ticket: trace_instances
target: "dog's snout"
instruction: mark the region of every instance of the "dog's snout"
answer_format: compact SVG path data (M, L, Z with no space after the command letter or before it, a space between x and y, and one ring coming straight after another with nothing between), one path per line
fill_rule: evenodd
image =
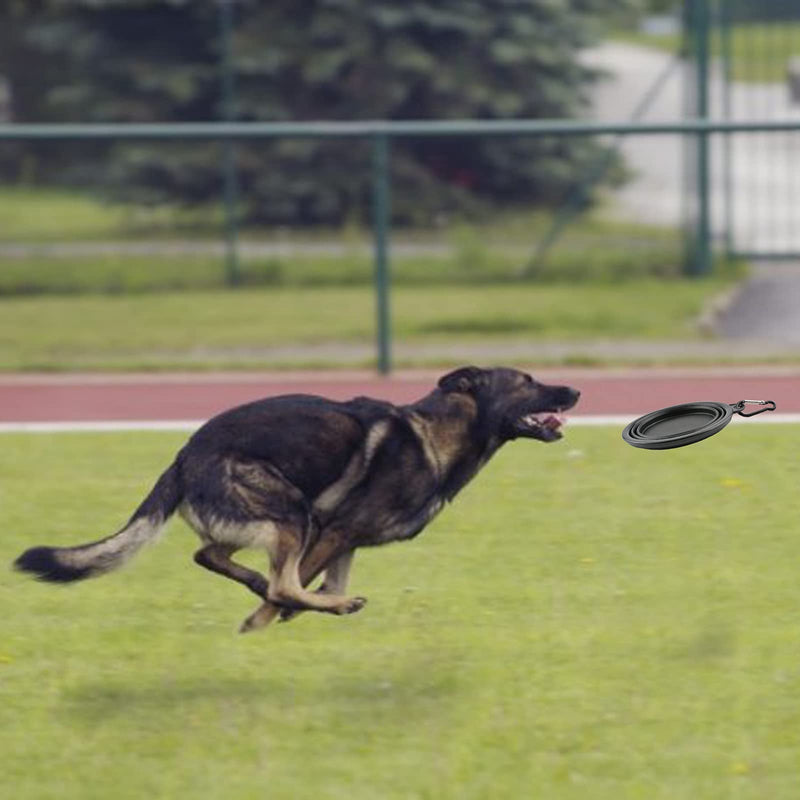
M580 391L572 387L563 387L563 395L566 400L563 407L568 408L573 407L578 401L581 395Z

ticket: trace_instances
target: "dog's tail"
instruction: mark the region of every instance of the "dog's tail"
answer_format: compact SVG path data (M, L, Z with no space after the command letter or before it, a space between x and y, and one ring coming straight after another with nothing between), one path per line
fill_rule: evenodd
M70 582L101 575L116 569L132 557L148 542L156 537L168 519L175 511L183 496L180 463L179 458L162 474L151 491L121 530L114 534L96 542L73 547L34 547L21 554L14 563L16 569L31 573L39 580L60 583Z

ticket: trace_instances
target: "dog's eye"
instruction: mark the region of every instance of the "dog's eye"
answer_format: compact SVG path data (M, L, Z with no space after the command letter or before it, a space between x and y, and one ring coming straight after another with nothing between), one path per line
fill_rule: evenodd
M525 378L525 382L529 384L533 384L534 382L533 377L527 374L523 377Z

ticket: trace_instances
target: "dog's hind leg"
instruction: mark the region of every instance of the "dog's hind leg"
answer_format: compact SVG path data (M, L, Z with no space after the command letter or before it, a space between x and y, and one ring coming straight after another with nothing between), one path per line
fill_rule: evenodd
M263 575L231 560L230 556L237 550L234 546L216 543L212 543L205 546L195 553L194 560L197 564L211 571L229 578L244 585L260 598L265 599L268 594L268 581Z
M279 534L271 553L272 559L272 569L268 595L268 599L277 605L300 610L312 610L340 615L354 613L360 610L366 602L365 598L331 594L319 594L304 589L304 583L309 583L310 579L304 582L300 576L300 565L304 550L302 539L291 529L279 529Z
M346 554L349 550L339 538L331 535L327 535L318 540L304 556L299 564L299 582L306 587L320 573L340 557ZM267 600L242 623L240 633L250 632L267 626L283 611L292 611ZM343 585L341 591L345 591ZM314 593L308 593L315 597Z
M318 594L325 594L342 595L346 591L352 562L354 555L354 551L350 550L337 557L326 566L324 578L321 586L314 592ZM290 621L303 612L298 610L283 608L280 614L280 622L286 622ZM302 561L300 571L303 579L305 561Z

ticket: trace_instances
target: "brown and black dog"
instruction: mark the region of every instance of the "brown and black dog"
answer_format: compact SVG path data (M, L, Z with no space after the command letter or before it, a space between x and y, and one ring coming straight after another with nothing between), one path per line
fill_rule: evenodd
M561 412L575 405L580 393L571 387L544 385L517 369L464 367L443 376L431 393L406 407L364 397L341 403L311 395L288 395L264 399L228 410L207 422L188 441L122 530L97 542L74 547L29 549L17 559L14 566L47 581L68 582L104 574L122 565L158 532L177 509L204 543L195 555L196 563L245 585L262 599L262 605L241 625L242 632L265 626L279 613L284 620L305 609L345 615L360 610L367 600L344 595L354 550L415 537L507 441L523 437L549 442L561 438ZM237 550L250 547L266 549L270 560L269 578L230 559ZM305 588L323 571L325 580L315 592Z

